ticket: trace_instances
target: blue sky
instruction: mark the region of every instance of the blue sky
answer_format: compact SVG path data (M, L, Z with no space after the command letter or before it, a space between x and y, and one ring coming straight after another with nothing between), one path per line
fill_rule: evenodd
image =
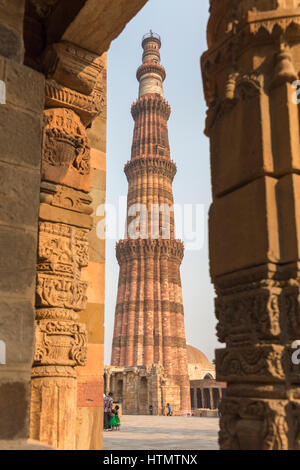
M202 250L186 252L181 270L187 342L199 348L212 360L215 348L219 347L215 335L215 320L213 303L214 291L209 278L208 244L207 239L207 215L211 199L209 155L209 142L203 133L206 111L200 72L200 56L206 48L206 27L208 16L209 0L162 0L150 0L139 14L130 22L122 33L112 44L108 54L108 123L107 146L107 203L118 205L119 196L127 196L127 181L123 171L124 164L130 159L130 155L134 122L130 113L131 104L138 98L138 83L135 76L136 70L142 61L141 37L151 29L162 37L161 60L168 74L164 85L164 94L172 109L169 125L169 134L172 160L177 164L178 171L173 186L175 203L185 203L203 204L205 213L205 242ZM105 323L105 363L110 364L110 356L119 269L115 255L115 244L117 240L108 240L106 250L106 300Z

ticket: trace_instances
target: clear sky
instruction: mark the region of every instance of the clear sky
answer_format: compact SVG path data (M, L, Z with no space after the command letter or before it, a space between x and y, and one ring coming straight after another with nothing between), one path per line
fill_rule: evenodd
M167 77L164 83L164 94L172 109L169 125L169 135L172 159L177 165L178 170L173 185L175 203L188 204L203 204L205 216L204 228L205 232L204 247L196 251L186 251L181 270L187 343L199 348L212 360L214 356L214 350L218 345L215 334L216 323L213 304L214 292L209 276L207 229L207 215L211 199L209 152L209 140L203 134L206 112L206 106L203 95L200 68L200 56L206 49L206 27L208 16L209 0L150 0L112 44L108 54L108 123L107 146L107 203L119 205L119 196L127 196L127 182L123 169L124 165L130 158L133 129L133 120L130 113L131 104L138 98L138 83L135 76L137 68L142 62L141 37L151 29L162 37L161 61L167 71ZM115 255L115 240L107 240L105 335L105 364L110 364L111 344L112 338L119 269ZM125 224L125 217L122 221L122 231Z

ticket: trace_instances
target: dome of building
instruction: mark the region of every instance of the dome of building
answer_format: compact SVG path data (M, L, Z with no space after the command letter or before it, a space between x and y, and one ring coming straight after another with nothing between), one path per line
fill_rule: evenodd
M187 344L187 349L188 371L190 380L215 379L216 376L215 371L215 364L210 363L208 359L204 353L198 349L192 346Z
M203 367L203 369L204 369L211 366L211 364L206 356L203 352L196 348L192 346L187 344L187 354L188 364L196 364Z

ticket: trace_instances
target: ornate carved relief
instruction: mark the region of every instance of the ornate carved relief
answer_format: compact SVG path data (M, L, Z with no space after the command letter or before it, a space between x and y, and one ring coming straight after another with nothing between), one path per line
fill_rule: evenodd
M85 95L91 95L98 81L100 76L104 69L103 59L100 57L86 50L65 41L49 46L45 55L44 66L47 78L53 79L60 84L69 88L77 91Z
M125 165L124 171L127 177L128 181L134 180L138 175L153 174L157 174L168 177L172 182L177 171L176 164L172 161L168 159L160 157L149 157L145 158L137 158L130 161Z
M287 428L288 429L286 410L287 402L276 400L269 400L241 399L227 398L222 401L221 407L222 419L221 417L219 439L222 450L253 450L257 449L268 450L288 450Z
M45 129L45 136L42 169L42 177L44 180L62 184L85 191L89 191L90 153L90 149L86 135L86 131L79 118L74 112L68 109L60 108L53 108L45 111L47 122Z
M41 182L41 188L40 199L41 203L45 203L53 206L63 208L77 212L89 215L91 214L93 210L90 206L92 199L87 193L63 186L46 182Z
M43 320L37 321L36 336L36 349L34 361L35 365L56 365L75 366L84 365L86 361L86 350L87 346L86 339L86 329L84 325L78 324L71 321Z
M226 297L219 296L215 303L216 315L219 322L217 328L219 338L221 342L226 341L239 344L248 343L255 343L260 340L278 339L281 331L280 326L280 312L278 303L281 290L276 288L272 289L257 289L257 284L247 286L244 292Z
M82 122L86 127L91 123L93 119L99 115L105 115L106 111L106 98L105 91L101 85L101 82L96 86L91 95L85 95L76 91L61 85L51 78L46 81L46 106L51 107L62 107L70 109L80 116Z
M285 379L284 364L284 349L282 346L268 345L260 345L258 346L245 348L234 348L227 350L217 350L218 372L218 380L234 382L258 382L281 381Z

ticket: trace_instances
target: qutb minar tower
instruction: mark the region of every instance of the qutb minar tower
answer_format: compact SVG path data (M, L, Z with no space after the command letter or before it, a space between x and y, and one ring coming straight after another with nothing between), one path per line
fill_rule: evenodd
M125 173L129 184L127 204L127 218L125 238L117 244L116 253L120 269L111 362L112 366L130 367L143 366L147 369L157 366L165 378L165 397L161 399L175 402L177 396L177 406L182 413L190 409L190 393L180 271L184 250L183 243L175 238L172 183L176 172L176 165L170 158L170 152L167 123L170 115L170 107L163 95L163 82L166 76L165 69L160 63L160 53L161 41L159 36L151 32L143 37L143 64L137 69L137 78L139 82L139 98L132 106L131 112L135 122L131 159L125 166Z

